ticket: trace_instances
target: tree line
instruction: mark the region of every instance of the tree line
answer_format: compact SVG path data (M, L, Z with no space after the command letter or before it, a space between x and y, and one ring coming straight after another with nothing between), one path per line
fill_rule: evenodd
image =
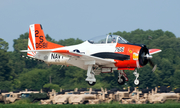
M54 89L58 90L61 88L66 89L83 88L87 88L91 87L85 81L86 75L86 71L79 68L73 66L69 66L53 65L48 65L43 62L26 57L24 58L20 57L23 55L28 55L25 53L21 53L20 50L27 49L28 39L28 32L20 35L18 39L13 40L14 44L13 45L14 51L8 51L8 43L1 38L0 39L0 89L10 91L19 89L34 89L39 90L44 87L56 88ZM152 69L149 64L142 68L138 69L140 83L139 88L145 88L147 87L152 88L156 86L170 86L173 88L180 88L180 38L177 38L172 32L159 30L145 30L138 29L130 32L118 31L110 34L120 35L131 43L145 44L149 48L158 48L162 50L162 52L153 55L153 63L157 64L157 68L155 72L151 72ZM127 70L125 71L128 76L129 80L125 85L118 85L117 80L118 74L116 71L112 73L101 74L96 77L97 81L93 88L99 88L101 87L110 89L111 88L135 87L134 82L135 77L132 71ZM56 40L52 38L47 34L46 37L47 40L58 44L66 46L78 44L84 42L80 39L75 39L73 38Z

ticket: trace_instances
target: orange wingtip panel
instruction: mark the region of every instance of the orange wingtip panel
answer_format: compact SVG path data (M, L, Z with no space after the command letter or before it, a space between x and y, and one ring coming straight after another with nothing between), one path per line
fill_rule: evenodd
M154 54L160 52L162 51L159 49L149 49L149 53L152 54Z

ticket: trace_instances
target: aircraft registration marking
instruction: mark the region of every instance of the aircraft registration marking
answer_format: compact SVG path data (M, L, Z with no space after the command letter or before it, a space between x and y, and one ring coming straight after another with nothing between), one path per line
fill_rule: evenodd
M47 48L47 44L49 43L43 41L45 40L43 38L45 37L41 35L42 36L38 36L39 32L37 29L35 32L35 37L39 37L39 44L37 41L36 46L36 48Z
M124 47L116 47L115 52L124 52Z

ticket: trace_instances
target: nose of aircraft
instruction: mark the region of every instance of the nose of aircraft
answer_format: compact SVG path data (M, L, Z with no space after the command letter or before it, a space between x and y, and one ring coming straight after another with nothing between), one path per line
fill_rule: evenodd
M148 62L148 57L146 56L149 56L149 52L147 47L144 45L142 45L142 46L139 53L139 63L141 66L145 66Z
M149 61L151 67L153 68L152 71L154 72L156 68L157 65L153 65L155 64L151 61L152 57L149 52L149 49L144 45L143 44L141 50L140 48L139 57L139 63L141 66L145 66Z

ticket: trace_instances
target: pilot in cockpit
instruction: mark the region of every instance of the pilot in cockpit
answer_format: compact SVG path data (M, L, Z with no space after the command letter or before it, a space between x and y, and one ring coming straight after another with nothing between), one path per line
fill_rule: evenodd
M111 42L112 43L116 43L116 40L114 36Z

